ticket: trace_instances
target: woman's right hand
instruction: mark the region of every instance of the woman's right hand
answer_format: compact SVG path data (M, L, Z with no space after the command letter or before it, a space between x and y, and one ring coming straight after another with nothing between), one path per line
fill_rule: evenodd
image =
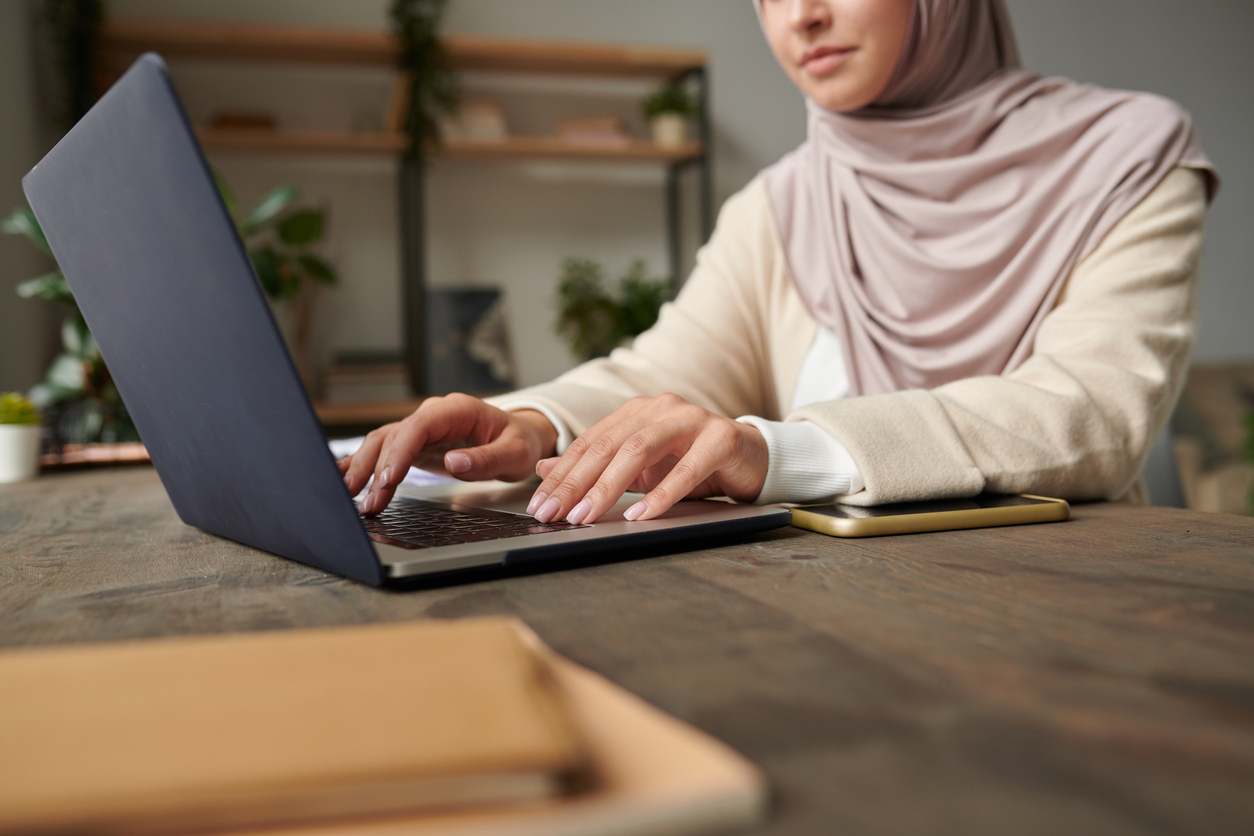
M555 454L557 431L543 414L532 410L506 412L464 393L426 399L416 411L402 421L384 426L367 435L361 448L338 463L350 493L356 497L373 474L371 489L360 504L362 513L372 515L384 510L411 465L467 481L498 479L517 482L532 476L537 462Z

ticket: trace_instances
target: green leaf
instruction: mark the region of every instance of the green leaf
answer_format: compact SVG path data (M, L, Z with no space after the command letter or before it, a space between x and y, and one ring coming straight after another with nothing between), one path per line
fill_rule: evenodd
M279 266L280 286L278 298L293 298L299 294L302 284L302 275L295 260L282 255Z
M297 190L291 186L280 186L269 193L252 209L243 225L243 234L247 236L259 231L271 222L290 205L297 196Z
M81 390L61 387L41 382L30 389L27 396L37 409L43 410L53 405L77 396L81 394Z
M41 422L36 408L29 399L16 392L0 393L0 425L37 425Z
M323 211L316 209L303 209L286 217L279 222L277 229L281 241L290 246L301 246L320 241L323 235L324 220Z
M105 414L105 409L102 403L94 399L87 399L82 404L82 410L78 418L77 437L73 440L79 443L90 443L100 441L101 430L104 424Z
M65 302L74 303L74 298L62 273L54 272L20 283L16 288L17 294L23 298L32 298L37 296L51 302Z
M281 297L282 285L282 277L280 271L282 259L272 247L267 246L254 249L249 252L249 256L258 279L267 295L273 298Z
M76 311L67 316L63 323L61 331L62 343L65 352L87 362L93 362L99 358L99 350L94 338L81 314Z
M81 356L84 335L88 334L86 326L79 317L70 316L66 318L62 325L61 334L62 345L66 353L76 356Z
M9 234L21 234L29 238L35 246L48 256L52 256L52 251L33 212L28 209L17 209L11 216L0 223L0 229Z
M308 254L299 256L297 260L307 275L316 280L325 284L334 285L338 283L338 276L330 265L318 256Z
M70 354L60 354L53 362L49 368L45 381L48 385L61 389L80 391L85 388L87 380L83 359Z
M233 221L238 229L239 223L239 208L237 199L235 195L227 182L216 170L211 168L211 172L216 186L225 206Z

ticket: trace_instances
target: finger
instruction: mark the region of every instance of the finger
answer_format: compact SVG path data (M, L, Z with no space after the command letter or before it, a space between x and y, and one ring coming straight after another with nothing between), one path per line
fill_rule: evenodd
M544 480L550 475L560 460L560 456L554 456L537 462L534 473L542 479L542 485L536 489L526 509L526 513L534 515L537 511L548 499L547 493L543 488Z
M369 515L374 515L384 510L389 503L397 485L408 471L407 467L397 476L388 462L396 445L398 435L404 422L383 437L375 463L368 492L362 501L363 512Z
M596 424L572 442L568 449L548 471L528 506L528 513L534 514L539 521L546 522L565 517L583 496L585 489L593 484L625 439L638 430L648 419L650 407L657 408L657 402L663 400L636 397L630 400L622 407Z
M385 441L375 466L375 481L371 491L370 512L376 513L385 507L418 455L429 445L469 439L485 441L498 430L485 425L485 420L496 413L480 399L465 395L452 394L444 397L427 399L422 406L398 425Z
M724 465L735 447L735 429L722 422L716 422L707 425L689 449L662 480L639 501L624 512L624 517L632 521L654 519L667 511L677 502L693 494L699 486Z
M627 438L593 484L566 517L575 524L595 522L648 470L659 462L688 447L697 430L690 422L679 418L672 418L665 421L652 423Z
M530 462L526 441L518 431L507 430L490 442L475 447L451 450L443 456L444 467L453 477L466 481L490 479L502 479L506 481L519 481L530 476Z
M546 479L542 483L536 494L547 496L542 503L538 503L534 515L539 522L547 522L568 517L576 507L580 505L588 489L595 485L606 467L613 459L621 445L636 427L633 420L609 429L605 434L587 439L585 443L578 445L573 444ZM581 515L586 515L588 506L581 506Z
M345 481L351 495L356 496L364 488L374 469L377 458L382 446L384 437L389 433L394 425L388 425L374 431L367 435L361 446L349 459L349 466L345 474Z

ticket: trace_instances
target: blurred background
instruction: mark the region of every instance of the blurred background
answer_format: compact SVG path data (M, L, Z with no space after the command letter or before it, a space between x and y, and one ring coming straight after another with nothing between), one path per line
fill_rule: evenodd
M803 101L771 57L747 0L449 0L445 3L383 0L0 0L0 216L25 207L19 179L53 145L73 117L75 77L97 91L142 47L183 43L166 58L213 167L230 190L259 272L326 424L346 430L366 427L412 405L415 395L460 389L485 393L542 382L648 326L650 311L681 282L708 227L702 201L717 205L805 138ZM1243 512L1254 477L1241 455L1254 455L1247 415L1254 406L1254 97L1253 4L1236 0L1008 0L1027 68L1112 87L1154 91L1186 106L1225 183L1208 221L1197 365L1176 423L1178 458L1190 505ZM17 296L18 285L56 268L25 235L0 235L0 391L27 391L48 380L50 366L64 353L68 305ZM404 86L392 53L345 58L356 36L397 32L407 19L409 42L421 48L428 24L450 43L446 89ZM406 162L409 105L417 96L449 150ZM218 24L243 25L255 51L185 47ZM322 32L296 55L288 54L292 27ZM560 72L536 72L546 44L566 62ZM656 116L677 114L684 136L666 136ZM464 104L456 114L441 114L439 100L452 94ZM425 289L420 304L406 291L416 283Z

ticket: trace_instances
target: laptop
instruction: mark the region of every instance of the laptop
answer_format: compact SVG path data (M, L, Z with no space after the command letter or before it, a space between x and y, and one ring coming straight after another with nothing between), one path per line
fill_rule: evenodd
M326 440L160 56L142 56L90 111L23 180L24 190L177 512L189 526L373 585L428 575L665 546L701 543L711 537L756 532L788 525L790 511L710 501L684 501L658 520L627 522L621 515L640 495L628 494L594 525L540 524L524 513L534 486L499 483L448 483L404 490L379 519L362 519L341 478Z

